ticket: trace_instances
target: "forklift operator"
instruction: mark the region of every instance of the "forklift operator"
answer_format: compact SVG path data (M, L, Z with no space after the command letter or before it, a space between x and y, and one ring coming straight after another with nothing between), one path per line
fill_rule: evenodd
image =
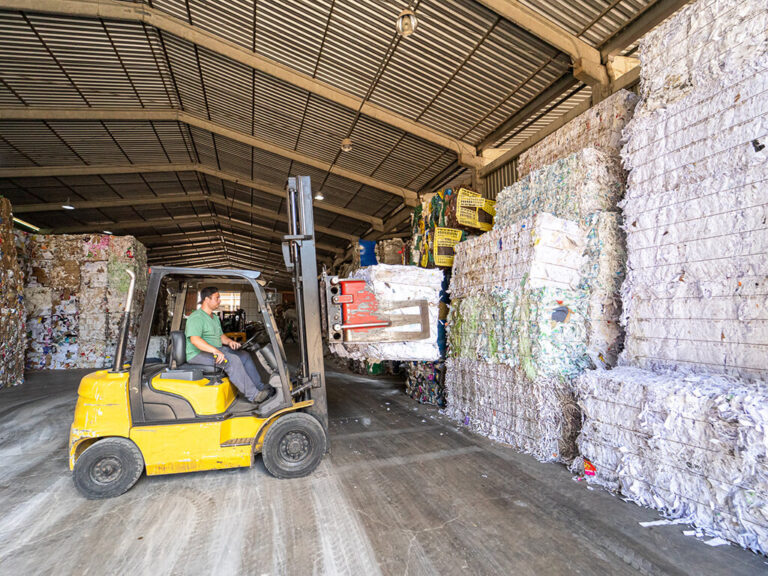
M252 403L259 404L271 396L263 383L252 358L248 352L239 349L241 345L223 334L220 319L214 312L220 306L220 295L217 287L205 287L200 294L201 308L190 314L187 320L185 331L186 339L186 357L188 363L207 365L221 365L233 385Z

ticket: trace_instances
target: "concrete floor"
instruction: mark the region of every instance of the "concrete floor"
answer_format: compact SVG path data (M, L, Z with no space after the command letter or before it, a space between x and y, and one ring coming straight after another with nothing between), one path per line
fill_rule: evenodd
M125 496L107 501L86 501L75 491L67 465L66 445L81 371L32 373L23 387L0 391L0 574L346 574L355 575L392 574L539 574L685 574L734 575L768 573L766 559L730 546L713 548L682 534L683 525L642 528L637 522L658 519L657 514L576 482L563 466L547 465L458 428L431 407L421 406L402 394L402 382L329 372L328 381L332 452L310 478L288 481L271 478L259 460L253 468L141 479Z

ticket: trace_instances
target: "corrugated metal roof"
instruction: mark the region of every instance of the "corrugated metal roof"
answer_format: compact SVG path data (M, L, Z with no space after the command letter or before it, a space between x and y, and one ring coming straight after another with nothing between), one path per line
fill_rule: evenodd
M60 200L64 194L87 198L127 197L195 190L219 194L274 211L285 210L280 199L231 180L256 180L280 189L290 174L309 174L315 188L322 188L328 204L381 218L395 210L403 200L360 179L346 178L242 142L250 135L273 145L387 184L418 192L450 174L458 159L455 152L225 56L140 21L0 10L0 106L67 109L180 110L243 136L234 139L177 121L73 120L0 120L0 162L4 168L117 165L198 164L226 173L226 179L189 171L57 178L16 178L0 187L16 204ZM454 139L475 146L570 70L569 58L473 0L421 0L416 3L420 24L417 33L405 40L395 36L395 17L407 3L393 0L287 0L211 2L203 0L152 0L143 4L243 49L271 60ZM522 0L524 4L597 48L653 3L649 0ZM497 144L513 147L587 98L590 91L578 84L553 106L544 106L498 140ZM338 213L317 212L318 225L363 234L370 224ZM87 223L129 218L138 211L122 207L57 216ZM236 214L247 221L281 230L280 221L214 205L200 214ZM142 207L141 217L147 219L189 212L183 205ZM43 211L29 217L43 225L56 219ZM351 134L353 150L340 154L338 143ZM178 230L181 224L162 224L153 231ZM344 246L342 238L329 236L323 241ZM232 228L233 234L249 236L242 228Z

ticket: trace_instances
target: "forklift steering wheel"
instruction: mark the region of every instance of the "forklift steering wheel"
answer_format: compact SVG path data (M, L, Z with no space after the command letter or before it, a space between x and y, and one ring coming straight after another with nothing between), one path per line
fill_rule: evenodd
M258 331L248 339L242 344L241 349L246 349L250 347L255 341L259 335Z

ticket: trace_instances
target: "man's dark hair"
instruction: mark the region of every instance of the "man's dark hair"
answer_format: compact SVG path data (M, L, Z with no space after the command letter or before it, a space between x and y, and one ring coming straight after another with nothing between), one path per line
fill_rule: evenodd
M200 303L202 304L205 299L213 295L219 291L218 287L210 286L203 288L200 292Z

